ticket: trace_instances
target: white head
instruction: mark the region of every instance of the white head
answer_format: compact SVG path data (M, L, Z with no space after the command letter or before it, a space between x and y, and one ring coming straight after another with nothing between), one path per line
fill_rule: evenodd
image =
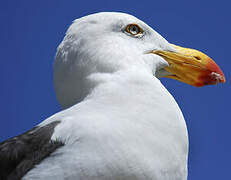
M113 73L122 70L132 68L142 69L155 75L161 72L168 65L167 61L162 57L165 56L154 52L176 52L178 47L173 46L169 43L149 26L140 20L128 14L120 13L103 12L83 17L75 20L68 30L65 37L58 48L54 65L54 82L57 98L64 109L71 106L82 100L87 94L92 85L89 85L86 79L90 75L94 73Z

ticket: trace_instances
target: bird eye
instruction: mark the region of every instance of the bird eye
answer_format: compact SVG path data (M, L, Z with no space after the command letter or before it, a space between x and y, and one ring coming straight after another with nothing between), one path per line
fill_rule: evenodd
M143 30L136 24L129 24L126 28L126 32L130 33L130 34L135 36L136 35L144 33L143 32Z

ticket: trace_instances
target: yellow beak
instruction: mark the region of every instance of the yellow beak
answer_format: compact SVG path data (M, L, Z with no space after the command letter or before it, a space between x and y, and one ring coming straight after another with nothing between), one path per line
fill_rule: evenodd
M225 79L224 75L222 71L219 67L213 60L203 53L199 51L193 49L185 48L178 46L172 44L177 51L178 52L165 51L159 50L155 50L150 53L152 53L156 54L164 58L169 64L169 66L165 67L165 70L169 72L171 74L164 77L175 79L191 85L193 86L200 87L206 85L216 84L222 82L220 83L225 83Z

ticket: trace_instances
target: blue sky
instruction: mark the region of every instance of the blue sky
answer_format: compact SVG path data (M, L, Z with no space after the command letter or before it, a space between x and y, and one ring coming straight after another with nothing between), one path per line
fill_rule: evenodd
M60 107L57 102L55 96L52 79L52 67L56 49L64 36L66 30L72 21L77 18L92 13L103 11L118 11L132 14L146 22L163 36L170 42L179 45L198 49L212 57L223 70L227 80L226 84L197 88L169 79L162 79L163 83L175 98L183 111L188 127L190 142L189 171L189 180L220 179L230 179L231 146L230 135L231 120L230 115L230 96L231 88L229 79L231 76L230 69L231 65L230 54L231 29L230 20L231 17L229 1L212 1L208 0L200 1L159 1L155 0L149 1L120 0L114 1L105 0L101 1L51 0L47 1L43 0L38 1L24 0L17 1L9 0L1 2L0 11L0 47L1 51L0 70L0 81L1 85L0 92L0 113L1 117L0 134L0 141L19 134L31 128L43 120L56 112L60 111Z

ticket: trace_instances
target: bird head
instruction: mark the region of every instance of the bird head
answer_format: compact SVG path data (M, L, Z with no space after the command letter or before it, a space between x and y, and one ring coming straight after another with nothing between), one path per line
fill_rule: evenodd
M220 68L213 60L203 53L193 49L185 48L171 44L149 26L142 21L130 15L123 13L117 13L105 12L90 15L77 19L73 23L69 28L63 40L58 48L54 65L54 81L57 97L64 108L74 104L81 100L87 93L88 86L95 86L84 81L90 74L97 73L112 73L126 69L134 68L138 70L142 70L147 72L158 78L163 77L171 78L198 87L210 84L224 83L225 79L224 75Z

